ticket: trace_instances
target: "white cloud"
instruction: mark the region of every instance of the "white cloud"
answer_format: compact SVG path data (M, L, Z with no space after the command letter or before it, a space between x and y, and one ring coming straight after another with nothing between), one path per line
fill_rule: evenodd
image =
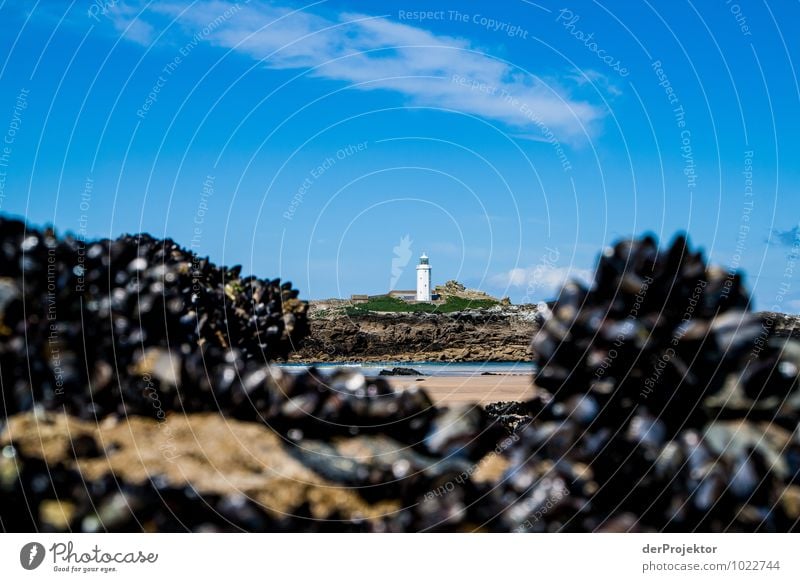
M131 41L147 46L152 43L154 36L154 27L136 15L140 10L135 7L127 5L123 3L112 6L108 13L114 28L126 38Z
M147 13L151 20L159 15L176 19L189 37L200 33L205 41L249 56L274 69L308 69L311 76L351 83L361 90L390 90L406 96L412 105L447 108L501 122L532 137L553 134L562 140L577 140L605 116L604 109L572 96L562 82L537 76L492 58L479 50L468 40L441 35L384 17L350 13L334 18L260 2L245 4L214 0L195 4L187 11L183 5L167 3L151 4ZM570 74L562 78L573 87L581 85Z
M506 272L497 274L490 278L490 283L500 288L517 288L524 292L526 302L550 299L557 295L564 284L572 280L577 280L588 286L594 278L592 270L569 267L557 267L542 263L535 266L523 268L514 268Z

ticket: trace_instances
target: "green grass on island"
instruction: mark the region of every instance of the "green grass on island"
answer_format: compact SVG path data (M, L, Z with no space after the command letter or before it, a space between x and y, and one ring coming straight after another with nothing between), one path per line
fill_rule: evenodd
M371 312L400 312L449 313L470 309L484 309L498 305L498 301L490 299L471 299L456 297L447 297L444 303L411 303L389 296L371 297L367 302L348 306L345 311L349 315L356 315Z

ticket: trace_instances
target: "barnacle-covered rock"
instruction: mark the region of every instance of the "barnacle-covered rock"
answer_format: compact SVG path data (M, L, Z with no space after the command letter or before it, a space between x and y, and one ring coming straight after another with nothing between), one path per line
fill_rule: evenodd
M678 236L668 249L659 249L653 237L620 242L601 255L592 287L569 283L552 306L543 312L540 329L533 341L538 370L534 377L536 397L526 405L530 420L517 434L521 442L506 453L510 463L505 478L511 489L501 492L509 507L500 517L504 528L543 531L631 530L786 531L796 528L792 484L796 481L797 455L792 434L797 430L799 402L800 343L775 335L772 323L749 312L750 302L740 276L706 265L701 253L692 251L685 238ZM565 494L558 498L552 490L563 482Z
M180 360L201 354L207 367L226 362L226 350L233 350L243 360L269 361L283 357L307 334L306 304L298 299L298 292L288 283L240 276L241 267L221 268L168 240L160 240L145 234L87 242L72 236L58 238L52 230L36 230L21 222L0 217L0 366L5 396L0 413L10 414L39 404L49 408L65 406L68 411L87 417L121 412L128 395L136 399L152 379L173 390L182 383L176 372L186 364Z
M686 239L679 235L667 250L659 249L654 238L650 237L618 243L601 254L593 286L586 288L579 283L569 283L551 309L543 311L541 328L531 342L539 369L534 380L537 386L551 395L555 404L570 398L572 394L590 392L600 407L600 415L612 422L622 422L634 408L646 407L672 430L700 425L719 411L706 409L700 402L721 392L732 375L742 372L742 391L751 398L786 397L794 387L797 371L782 352L788 349L775 344L759 318L748 310L750 302L739 275L707 267L701 253L691 250ZM779 376L766 381L765 374L779 363Z

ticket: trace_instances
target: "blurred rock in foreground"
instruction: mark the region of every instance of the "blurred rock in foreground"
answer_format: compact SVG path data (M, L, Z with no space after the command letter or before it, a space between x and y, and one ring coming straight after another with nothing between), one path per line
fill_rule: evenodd
M650 237L620 243L602 254L592 288L570 283L550 309L541 312L533 344L538 369L528 402L446 408L434 406L423 390L394 391L384 378L369 378L351 369L288 375L268 362L285 355L307 332L305 305L287 283L239 277L239 269L221 269L167 242L143 235L88 244L28 229L20 222L2 221L0 233L0 356L3 414L0 418L0 529L12 531L795 531L800 517L800 437L798 433L800 346L760 316L752 315L741 278L710 267L681 237L664 250Z

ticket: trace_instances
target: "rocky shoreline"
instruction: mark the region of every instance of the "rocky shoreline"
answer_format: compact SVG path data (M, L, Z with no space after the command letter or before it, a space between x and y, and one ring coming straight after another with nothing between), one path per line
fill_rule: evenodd
M318 309L312 300L309 311L310 334L299 343L289 357L290 362L308 364L334 362L350 363L371 362L514 362L530 361L535 355L531 349L531 339L539 329L536 305L514 306L497 306L487 309L478 309L446 314L377 312L351 315L346 314L343 309ZM800 316L766 311L755 314L774 337L800 337Z
M536 329L536 306L497 306L489 309L473 310L444 314L410 313L373 313L348 315L341 310L316 316L312 302L310 317L310 333L290 356L290 362L373 362L382 361L405 362L422 361L445 362L508 362L530 360L530 341Z

